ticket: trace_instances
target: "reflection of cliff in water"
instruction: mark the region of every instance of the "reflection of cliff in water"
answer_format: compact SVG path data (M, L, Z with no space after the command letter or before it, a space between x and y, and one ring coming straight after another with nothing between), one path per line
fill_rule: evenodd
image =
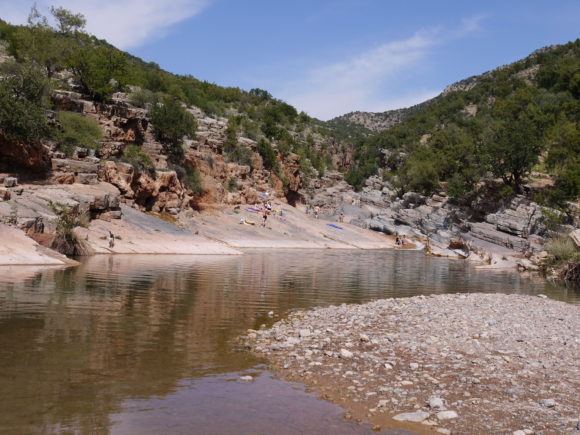
M231 340L244 331L272 321L267 314L271 309L278 314L315 305L362 302L376 298L438 292L483 291L550 292L543 283L530 282L510 273L476 272L465 263L426 257L416 252L287 251L283 252L251 252L243 256L211 257L145 256L95 256L72 270L45 269L12 279L0 275L0 418L0 427L18 432L43 432L68 428L90 433L109 427L109 417L124 399L166 395L174 390L179 380L211 373L230 372L251 367L257 363L249 354L232 350Z

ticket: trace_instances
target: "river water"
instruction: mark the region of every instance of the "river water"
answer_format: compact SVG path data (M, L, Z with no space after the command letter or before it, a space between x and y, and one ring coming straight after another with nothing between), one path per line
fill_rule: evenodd
M236 348L233 340L248 329L268 325L292 310L330 304L359 303L381 298L456 292L506 292L545 295L572 303L580 303L580 294L514 273L477 270L466 262L428 257L419 252L405 251L249 251L241 256L97 256L85 259L79 267L64 269L0 268L0 433L113 433L128 434L179 433L220 434L371 433L371 428L343 420L341 409L308 393L302 387L275 379L265 368L264 362ZM250 374L256 380L241 383L240 376Z

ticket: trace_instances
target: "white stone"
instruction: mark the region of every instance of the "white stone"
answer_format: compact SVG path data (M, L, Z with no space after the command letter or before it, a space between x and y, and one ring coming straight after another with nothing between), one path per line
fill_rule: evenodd
M442 409L446 406L444 406L444 402L442 398L435 396L434 396L430 398L428 402L430 408L435 409Z
M348 359L352 358L354 354L352 354L354 353L345 349L342 349L341 348L340 353L341 358Z
M403 413L394 416L393 419L397 421L398 421L421 422L425 420L429 417L430 414L428 412L419 410L419 411Z
M449 410L451 411L441 411L437 413L437 419L442 420L446 420L458 418L458 416L457 412L453 411Z

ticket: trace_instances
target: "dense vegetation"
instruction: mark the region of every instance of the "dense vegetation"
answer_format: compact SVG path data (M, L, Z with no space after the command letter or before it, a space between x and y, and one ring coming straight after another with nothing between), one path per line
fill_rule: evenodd
M366 178L380 169L384 177L389 177L401 191L416 190L427 194L442 188L442 182L446 183L450 195L458 199L468 198L481 180L492 177L502 178L507 191L522 192L525 177L535 168L547 172L555 177L555 186L541 193L536 199L549 205L560 206L580 195L580 40L565 45L541 50L521 61L464 82L472 85L444 94L420 106L401 123L379 134L362 139L356 153L357 164L349 170L348 181L360 187Z

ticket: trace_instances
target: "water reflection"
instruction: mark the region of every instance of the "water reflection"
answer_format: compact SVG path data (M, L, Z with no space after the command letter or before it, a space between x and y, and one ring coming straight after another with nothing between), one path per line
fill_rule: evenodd
M0 429L11 433L63 431L106 432L127 419L133 408L127 406L127 400L149 400L152 396L169 398L198 387L199 383L183 381L212 374L238 372L254 367L258 362L248 354L233 350L231 340L244 331L274 321L266 314L271 310L281 316L293 309L329 304L362 302L383 297L406 296L428 293L469 292L497 292L542 293L574 303L580 302L578 293L547 285L541 280L525 279L511 272L476 271L465 262L426 257L416 252L279 251L275 252L250 252L243 256L212 257L148 256L96 256L71 269L39 269L0 270ZM203 413L219 418L235 397L216 401ZM175 421L188 427L194 420L191 408L175 409ZM226 388L226 380L212 382L212 388ZM236 389L241 395L252 394L250 390ZM150 407L161 406L158 401Z

